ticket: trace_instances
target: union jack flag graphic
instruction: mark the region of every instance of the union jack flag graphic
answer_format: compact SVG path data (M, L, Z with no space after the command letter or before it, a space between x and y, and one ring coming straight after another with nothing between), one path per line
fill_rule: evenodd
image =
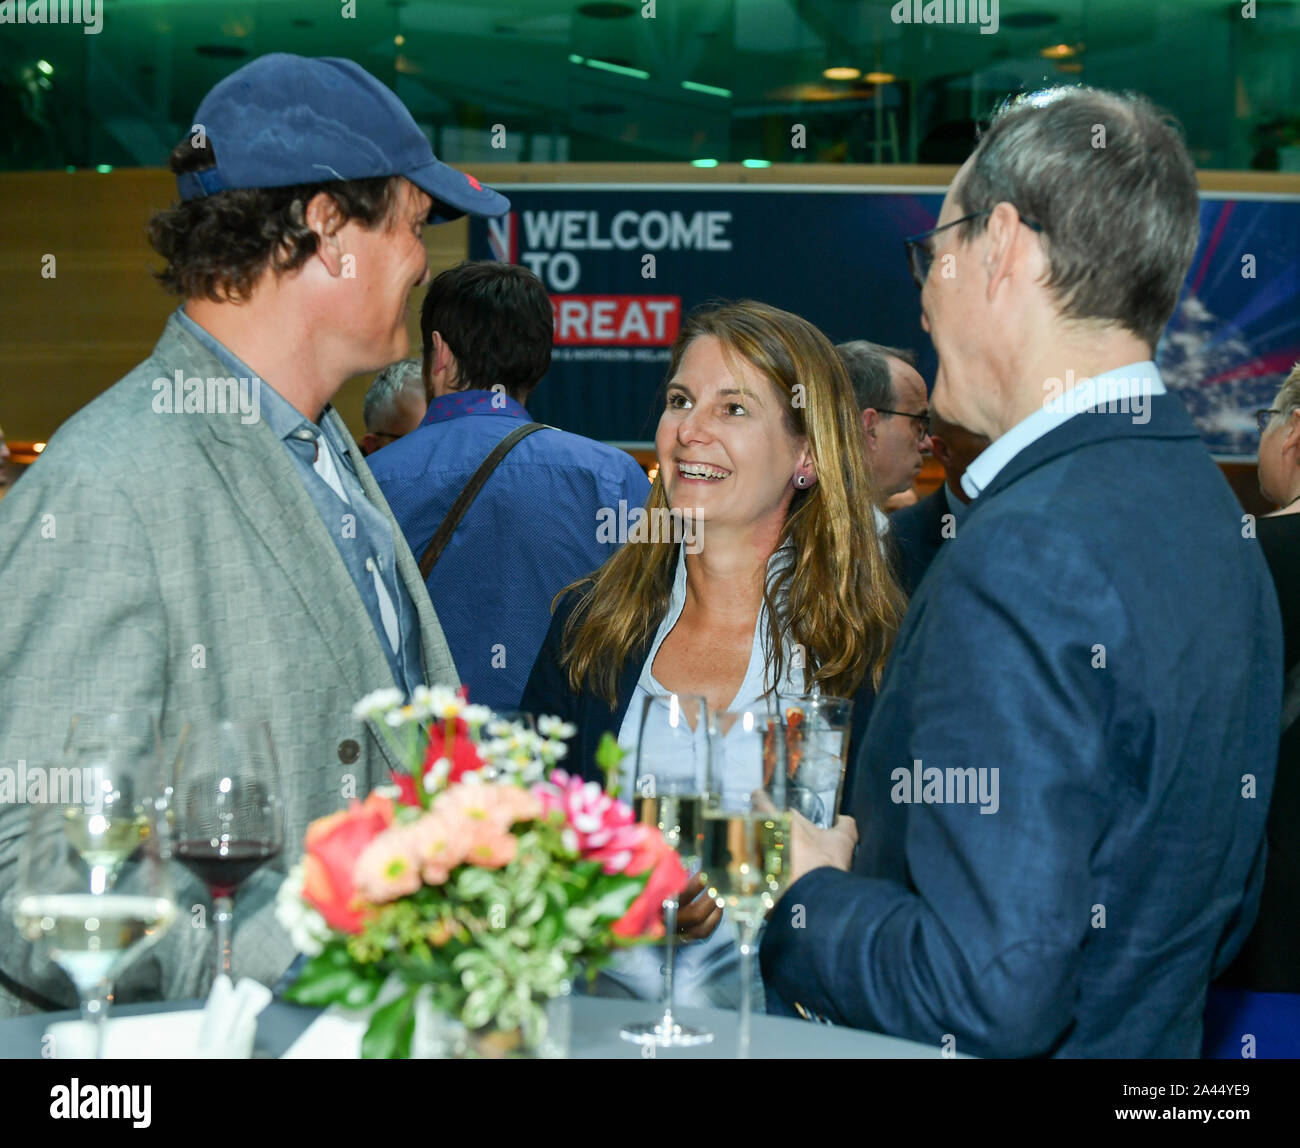
M488 242L492 258L497 261L512 263L517 262L518 249L517 242L517 213L510 212L504 216L486 219Z

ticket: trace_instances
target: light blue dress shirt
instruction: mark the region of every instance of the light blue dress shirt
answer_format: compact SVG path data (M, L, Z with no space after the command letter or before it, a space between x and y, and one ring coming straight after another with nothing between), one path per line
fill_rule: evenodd
M1155 363L1149 360L1123 366L1092 378L1084 378L1067 389L1060 380L1049 380L1044 385L1044 405L995 440L967 468L961 479L962 489L974 500L1013 458L1037 440L1079 414L1117 414L1143 422L1150 418L1149 399L1167 393ZM1066 384L1073 378L1067 374Z

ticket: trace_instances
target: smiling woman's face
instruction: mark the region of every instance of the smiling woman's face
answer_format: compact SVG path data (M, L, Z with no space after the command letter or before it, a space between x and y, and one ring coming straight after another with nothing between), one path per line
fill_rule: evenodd
M792 483L805 443L790 431L786 420L785 399L778 387L738 354L724 356L722 343L714 336L699 336L688 345L667 388L665 405L656 434L656 450L667 501L672 509L693 509L712 525L754 526L769 523L778 527L784 521L794 490Z

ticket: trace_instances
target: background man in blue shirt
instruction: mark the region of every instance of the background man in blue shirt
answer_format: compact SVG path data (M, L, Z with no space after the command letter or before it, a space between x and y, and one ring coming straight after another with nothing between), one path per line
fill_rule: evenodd
M619 544L597 539L598 513L641 507L650 489L645 473L627 452L550 427L524 438L502 460L465 515L426 582L462 681L469 686L471 700L498 708L515 709L549 625L551 600L562 587L602 565ZM553 337L552 309L544 287L532 272L518 265L468 261L439 275L429 287L421 313L424 379L430 404L422 426L373 456L373 471L415 555L421 555L461 491L493 448L514 429L531 421L524 404L549 367Z

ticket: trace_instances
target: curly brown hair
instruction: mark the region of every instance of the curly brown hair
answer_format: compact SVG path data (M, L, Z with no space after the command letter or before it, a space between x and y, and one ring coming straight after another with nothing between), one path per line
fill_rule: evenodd
M153 214L146 228L151 245L168 263L154 274L169 291L187 298L205 297L215 302L248 300L253 286L268 266L278 275L301 267L316 252L317 236L306 224L305 207L320 191L332 196L345 220L355 220L366 229L388 224L399 200L400 175L269 188L233 189L178 204ZM197 148L189 136L172 150L168 167L177 175L213 167L216 161L211 142Z

